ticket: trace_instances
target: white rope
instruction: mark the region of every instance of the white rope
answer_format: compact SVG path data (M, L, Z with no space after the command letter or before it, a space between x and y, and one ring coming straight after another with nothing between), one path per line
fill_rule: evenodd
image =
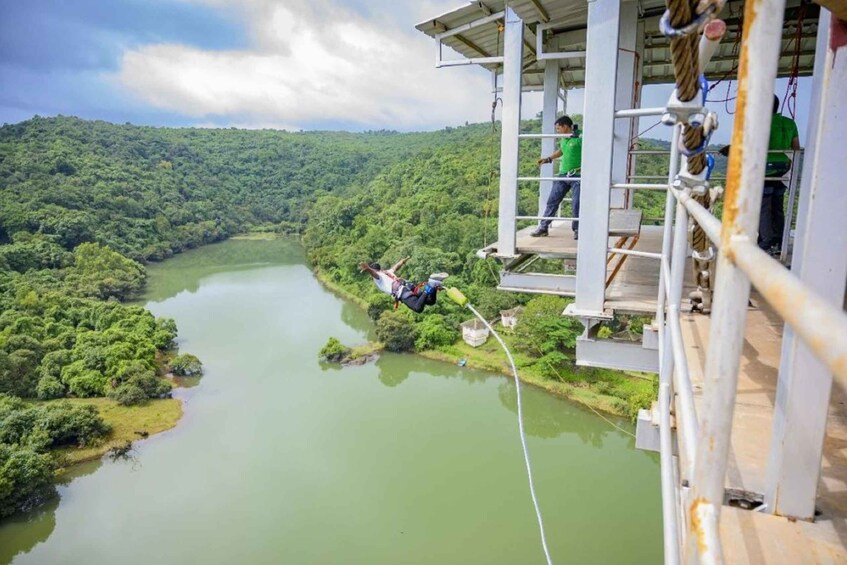
M542 545L548 565L552 565L552 560L547 545L542 517L538 501L536 495L533 481L529 455L525 435L523 421L520 383L515 364L508 348L498 334L478 311L469 303L465 304L483 323L495 337L505 352L511 364L515 381L517 394L517 406L520 437L524 455L531 495L537 518L539 527Z

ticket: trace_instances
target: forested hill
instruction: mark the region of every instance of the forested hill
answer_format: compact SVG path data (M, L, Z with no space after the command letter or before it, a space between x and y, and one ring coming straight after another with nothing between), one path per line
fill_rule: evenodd
M104 244L135 260L160 259L179 251L228 236L251 225L282 223L283 230L300 231L304 225L311 205L322 194L345 194L350 188L366 186L386 165L455 140L458 131L419 134L318 132L302 132L158 128L111 124L65 117L36 119L0 128L0 243L8 243L18 231L54 236L66 250L88 240Z

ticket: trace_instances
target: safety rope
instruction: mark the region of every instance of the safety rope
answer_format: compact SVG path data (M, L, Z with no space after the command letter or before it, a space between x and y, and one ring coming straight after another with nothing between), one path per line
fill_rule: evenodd
M495 68L494 75L493 101L491 105L492 145L492 162L489 174L488 185L486 189L486 196L483 205L483 248L488 247L488 223L491 201L491 188L494 178L498 177L497 156L495 151L497 138L496 117L496 109L499 102L502 106L502 99L497 96L497 76ZM505 28L501 21L497 23L497 57L500 53L500 41L501 35ZM498 278L489 265L489 269L494 279L498 281Z
M708 87L704 77L699 74L699 63L698 40L700 30L723 8L723 0L667 0L667 9L660 22L661 31L669 37L676 84L676 97L681 102L691 102L699 94L705 104ZM694 279L698 289L691 297L695 303L694 307L706 313L710 311L715 252L703 229L695 222L690 222L689 239L693 252ZM687 172L694 176L700 175L707 166L706 147L709 139L704 130L704 123L691 123L687 121L683 123L681 152L686 156ZM708 190L692 192L691 197L708 210L711 204Z
M629 140L629 151L636 150L635 143L640 137L648 132L662 123L661 121L657 121L657 122L645 129L639 132Z
M579 399L575 399L575 401L591 410L596 415L605 421L611 426L625 434L630 436L635 439L637 439L635 434L621 427L610 420L594 408L590 403L581 401ZM547 366L556 374L557 378L562 379L561 373L557 370L555 366L548 364Z
M797 25L794 36L791 41L793 44L793 48L791 68L785 94L780 111L787 108L793 120L796 116L796 100L799 81L799 75L802 40L803 25L808 5L807 1L803 0L798 8L797 17Z

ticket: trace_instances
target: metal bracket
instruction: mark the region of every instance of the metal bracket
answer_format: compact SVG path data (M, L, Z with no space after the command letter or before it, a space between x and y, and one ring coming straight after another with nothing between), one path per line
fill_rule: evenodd
M706 178L708 170L704 168L704 170L697 174L692 174L687 170L687 166L683 166L671 185L673 189L680 191L684 191L692 195L697 195L701 196L707 194L710 187L710 185Z
M700 252L696 250L692 250L692 258L699 261L710 262L714 261L715 257L715 251L713 246L709 245L704 252Z
M696 96L688 101L680 101L677 95L677 89L674 89L669 99L666 107L666 111L661 118L661 122L665 125L672 126L683 123L693 126L701 125L706 121L707 112L704 106L704 101L702 96Z

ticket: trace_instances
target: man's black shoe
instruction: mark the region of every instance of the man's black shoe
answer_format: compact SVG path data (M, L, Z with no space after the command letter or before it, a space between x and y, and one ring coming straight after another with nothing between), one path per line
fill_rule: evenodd
M573 239L576 241L578 240L578 231L574 231Z
M531 238L532 237L544 237L548 236L548 230L540 229L540 228L530 233Z

